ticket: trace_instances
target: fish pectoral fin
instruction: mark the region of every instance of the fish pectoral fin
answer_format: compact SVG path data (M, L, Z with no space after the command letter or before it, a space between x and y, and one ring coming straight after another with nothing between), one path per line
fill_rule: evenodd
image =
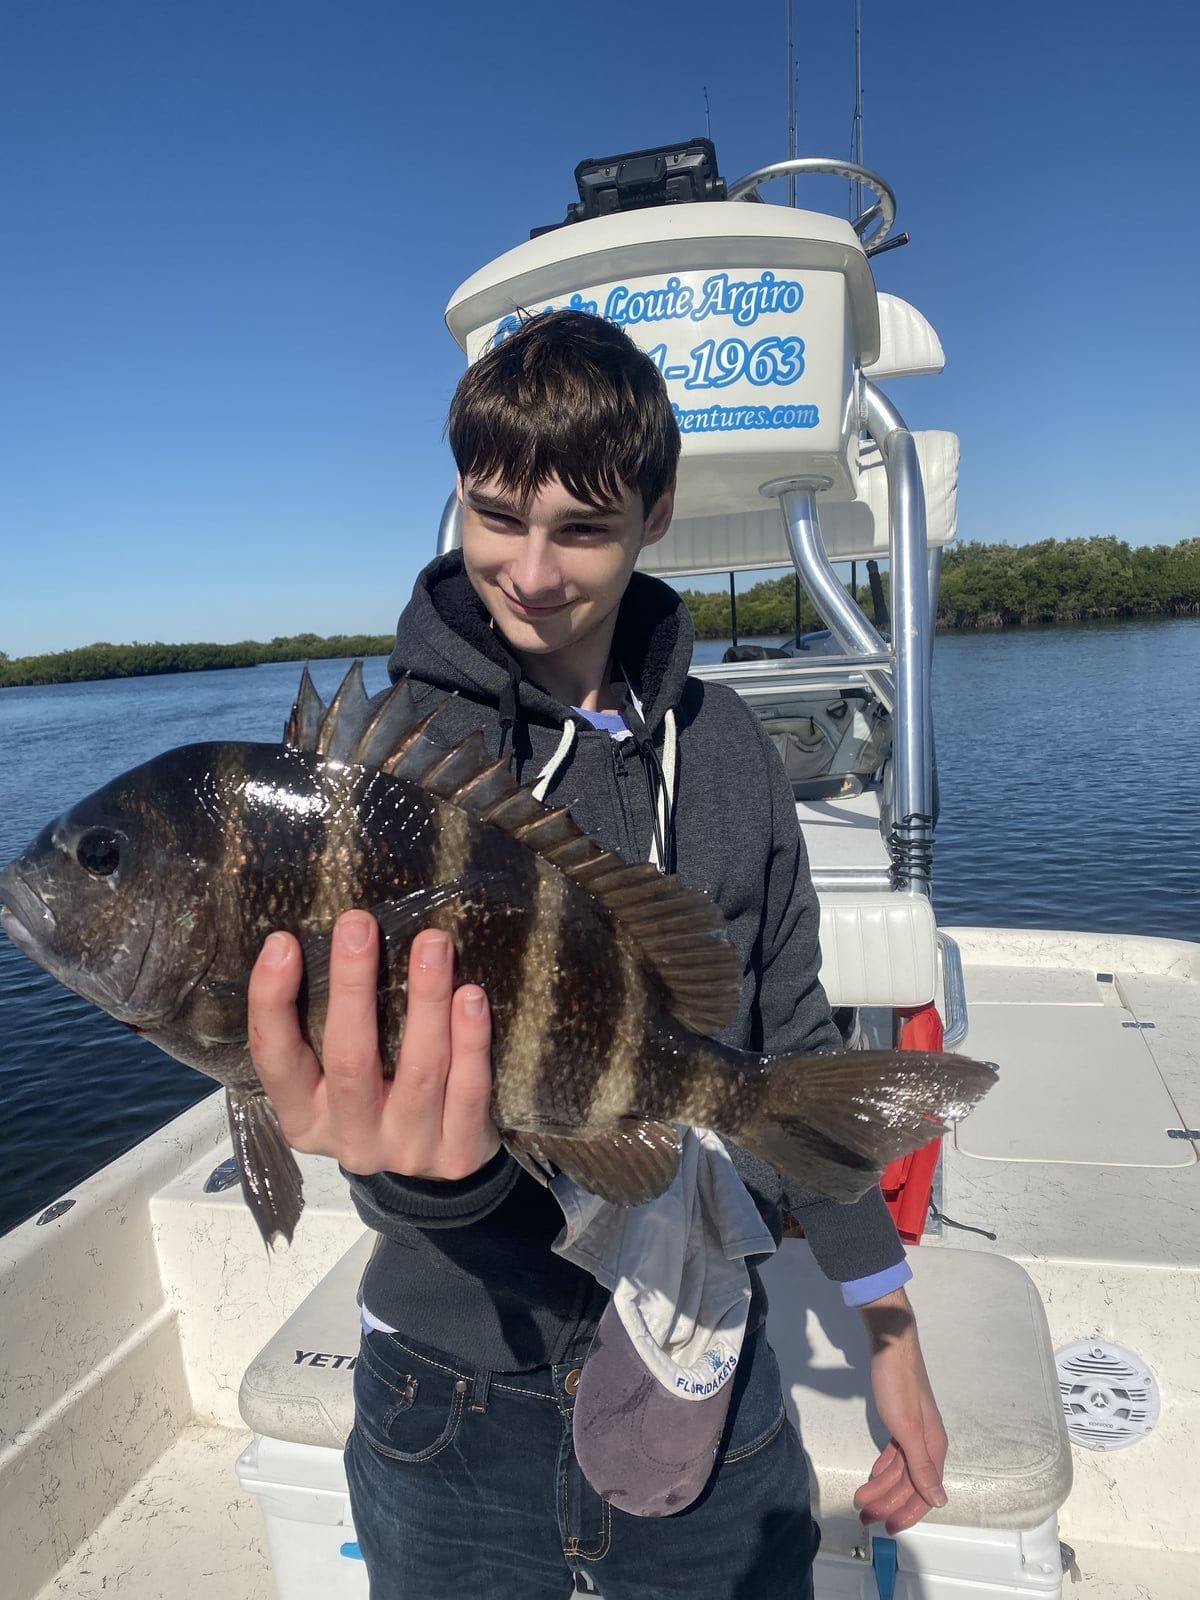
M268 1248L273 1248L278 1236L290 1244L303 1207L302 1180L295 1158L281 1131L274 1108L263 1090L245 1092L229 1089L226 1096L228 1118L243 1195Z
M488 888L499 875L486 872L415 890L396 900L375 905L368 908L380 927L386 957L405 954L412 939L429 921L433 914L447 907L461 908L486 902ZM329 930L318 933L301 933L299 938L303 953L306 991L310 1008L318 1007L323 1014L329 995L331 936Z
M207 1044L244 1043L247 1036L247 981L210 980L199 985L192 991L185 1009L187 1028Z
M655 1198L669 1187L678 1169L681 1150L681 1134L671 1124L627 1119L581 1136L571 1132L549 1128L504 1132L504 1142L521 1164L530 1170L529 1158L543 1166L550 1162L583 1189L613 1203L631 1207Z

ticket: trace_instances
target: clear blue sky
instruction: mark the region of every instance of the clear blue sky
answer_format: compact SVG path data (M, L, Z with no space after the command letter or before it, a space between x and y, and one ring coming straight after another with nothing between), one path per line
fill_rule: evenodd
M479 265L564 213L577 160L702 134L706 85L721 169L729 179L787 152L783 0L664 7L649 0L418 6L387 0L6 0L0 13L0 643L11 656L100 640L228 640L302 631L389 631L433 540L452 474L441 427L462 360L441 319L448 296ZM964 441L959 536L989 540L1114 533L1135 542L1171 542L1200 533L1190 469L1196 454L1198 319L1196 7L1181 0L1139 6L1107 0L933 0L904 6L864 0L865 159L890 178L912 245L875 263L879 286L912 300L934 321L948 353L946 374L892 388L913 426L952 426ZM852 111L852 0L798 1L800 152L848 154ZM801 188L801 203L843 211L845 186L823 179Z

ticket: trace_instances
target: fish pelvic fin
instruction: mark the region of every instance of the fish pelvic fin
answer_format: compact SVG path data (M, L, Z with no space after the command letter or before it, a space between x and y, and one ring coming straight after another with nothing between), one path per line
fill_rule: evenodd
M303 1207L302 1180L295 1158L281 1131L274 1109L265 1092L226 1090L227 1113L243 1195L268 1249L273 1249L278 1238L290 1244Z
M356 661L326 708L305 667L297 699L285 731L284 742L322 757L378 768L422 788L490 826L499 827L568 876L600 902L632 940L665 989L665 1002L678 1021L699 1034L719 1033L736 1012L742 973L737 953L723 936L725 921L720 909L705 896L647 863L631 865L595 844L575 823L566 806L547 806L512 776L507 760L492 760L478 731L449 749L436 743L428 731L442 706L423 714L406 679L371 699L364 692L361 661Z
M827 1055L767 1058L765 1092L751 1121L731 1136L796 1186L844 1202L854 1201L876 1184L886 1166L943 1134L949 1124L966 1116L996 1081L993 1069L960 1055L907 1051L853 1051Z
M620 1205L634 1206L655 1198L667 1189L678 1171L682 1142L677 1128L662 1122L639 1122L629 1119L598 1130L591 1130L581 1135L563 1130L506 1131L503 1135L505 1144L521 1165L538 1177L537 1167L555 1166L588 1192Z

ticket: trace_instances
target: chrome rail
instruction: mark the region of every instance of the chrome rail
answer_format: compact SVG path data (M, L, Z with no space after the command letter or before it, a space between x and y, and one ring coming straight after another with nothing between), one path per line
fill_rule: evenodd
M882 243L895 223L896 203L894 192L880 174L858 163L834 157L793 157L759 167L730 184L727 193L729 201L764 203L757 189L761 183L784 176L823 175L843 177L865 185L878 197L876 203L851 224L867 249ZM869 235L865 231L876 221L877 225Z
M892 890L891 872L885 867L812 867L811 872L812 883L817 892L838 893L887 892Z
M931 891L934 817L928 543L924 492L915 442L896 407L869 381L862 386L866 428L880 450L887 471L891 561L891 595L897 736L894 759L893 823L889 840L896 885Z
M456 489L448 497L440 519L438 534L437 554L442 555L459 548L461 544L461 504Z
M956 941L945 933L938 931L937 940L941 968L944 1010L944 1045L948 1050L960 1043L967 1035L969 1022L965 983L960 950Z
M760 494L779 500L793 560L808 593L830 632L847 655L856 658L857 667L865 656L892 656L885 641L863 614L839 580L824 550L815 493L829 486L827 479L799 477L769 481L761 486ZM893 674L886 668L860 668L877 697L889 712L897 708Z
M931 893L934 811L932 705L931 591L941 572L929 557L924 493L915 441L893 404L871 383L863 383L863 422L883 457L888 483L892 622L893 636L890 647L864 616L835 574L822 543L816 495L829 481L801 476L762 484L761 493L779 499L794 563L807 593L845 655L845 670L859 672L897 723L893 762L892 821L887 842L892 861L889 886ZM889 665L878 664L882 654Z

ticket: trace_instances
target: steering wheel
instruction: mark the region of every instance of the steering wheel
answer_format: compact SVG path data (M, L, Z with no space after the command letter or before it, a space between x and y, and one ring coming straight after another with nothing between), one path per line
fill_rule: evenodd
M851 222L868 255L881 246L895 223L896 203L893 191L880 174L851 161L827 157L804 157L780 161L756 169L729 186L727 199L765 204L757 189L762 182L785 176L823 174L844 177L867 186L877 198L874 204Z

